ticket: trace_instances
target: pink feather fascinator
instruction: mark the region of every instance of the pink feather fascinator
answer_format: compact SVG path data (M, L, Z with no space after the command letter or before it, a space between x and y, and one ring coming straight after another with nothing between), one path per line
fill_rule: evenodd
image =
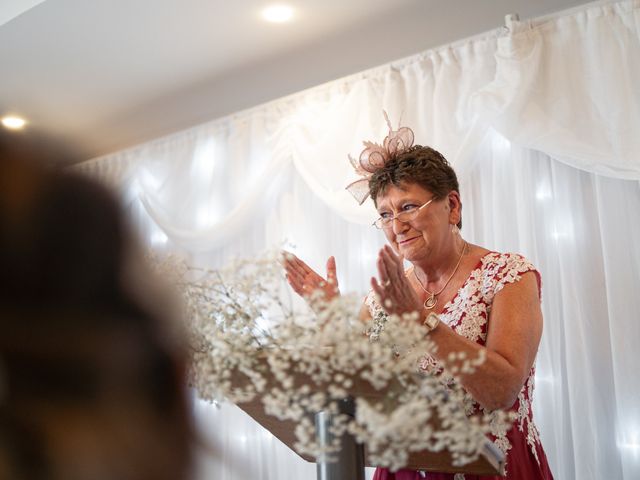
M393 130L387 114L384 110L383 112L384 116L389 129L389 133L385 138L382 145L367 141L362 142L365 147L360 154L358 160L354 159L350 154L348 157L356 173L362 178L348 185L345 189L350 192L361 206L369 196L369 180L373 173L385 166L385 164L413 146L414 138L414 133L410 128L399 126L397 130Z

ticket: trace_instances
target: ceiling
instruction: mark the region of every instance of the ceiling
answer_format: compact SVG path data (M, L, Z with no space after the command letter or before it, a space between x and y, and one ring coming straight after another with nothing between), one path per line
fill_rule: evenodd
M261 19L260 10L270 2L250 0L3 0L0 4L0 116L10 112L24 115L30 122L24 136L54 138L68 147L67 161L74 162L105 154L238 111L359 71L502 26L506 14L517 13L523 19L549 14L587 2L578 0L292 0L286 2L295 9L295 20L287 24L268 24Z

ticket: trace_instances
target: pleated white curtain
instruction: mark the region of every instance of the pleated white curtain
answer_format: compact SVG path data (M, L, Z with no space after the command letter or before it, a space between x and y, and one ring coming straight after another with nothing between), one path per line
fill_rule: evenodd
M610 178L578 170L540 152L516 146L497 134L490 134L478 153L484 157L476 165L471 176L462 183L464 235L475 242L496 250L521 252L539 267L543 281L544 332L538 356L534 413L556 479L640 479L640 371L637 366L635 346L640 339L640 248L640 181Z
M362 140L381 141L387 131L381 112L386 109L392 121L413 127L418 143L432 145L449 157L461 179L465 238L489 248L522 252L538 265L543 275L545 329L538 359L536 417L556 479L640 479L640 373L633 356L640 337L640 252L637 247L640 240L640 91L640 1L600 2L549 18L524 22L371 70L122 152L86 162L77 168L118 187L134 221L152 247L184 251L196 262L217 267L233 256L249 256L286 240L320 272L328 255L336 255L342 290L364 291L375 268L373 259L384 241L380 233L366 225L376 216L371 205L358 207L343 187L355 178L345 155L360 153ZM316 472L229 405L217 410L198 404L197 413L213 449L201 456L201 478L234 479L314 478Z

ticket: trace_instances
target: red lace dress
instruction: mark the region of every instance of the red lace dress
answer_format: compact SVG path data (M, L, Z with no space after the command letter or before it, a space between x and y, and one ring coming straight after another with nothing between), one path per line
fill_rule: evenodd
M500 479L521 480L546 480L553 479L544 451L541 444L538 431L533 421L532 407L535 367L533 367L511 410L517 413L517 417L513 425L508 431L496 429L492 432L491 439L506 454L506 477L435 473L407 470L392 472L384 468L377 468L372 480L416 480L420 479L441 480L496 480ZM482 345L486 342L489 318L494 297L506 284L517 282L524 273L532 271L536 273L540 286L540 276L534 266L522 256L515 254L491 252L484 256L455 296L445 307L439 318L461 335ZM366 300L374 321L374 334L382 329L386 319L386 314L370 293ZM479 411L483 408L468 395L467 411L471 413ZM422 367L429 370L436 365L433 359L425 358Z

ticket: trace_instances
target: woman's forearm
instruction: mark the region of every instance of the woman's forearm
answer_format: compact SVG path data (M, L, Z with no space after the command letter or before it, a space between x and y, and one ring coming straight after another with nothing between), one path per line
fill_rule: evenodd
M527 376L528 372L511 364L508 360L498 353L458 334L449 327L441 322L429 335L437 346L437 350L433 356L445 365L447 369L457 376L463 388L481 405L489 410L510 408L515 401ZM465 362L469 362L482 356L484 354L484 361L473 368L473 373L465 372L462 368Z

